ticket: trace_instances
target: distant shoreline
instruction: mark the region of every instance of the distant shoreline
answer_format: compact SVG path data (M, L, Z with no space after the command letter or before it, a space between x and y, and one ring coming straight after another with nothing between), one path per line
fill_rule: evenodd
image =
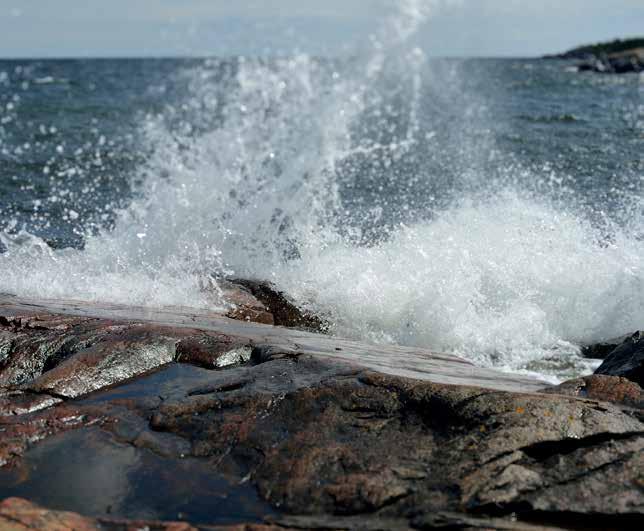
M578 71L587 71L599 73L619 74L644 72L644 38L633 38L624 40L618 39L608 42L581 46L560 54L543 56L544 59L576 60L581 62L577 65Z
M552 54L543 56L543 58L556 59L568 59L587 60L598 57L602 55L608 55L626 52L640 48L644 48L644 37L637 37L639 38L617 39L611 41L579 46L559 54Z

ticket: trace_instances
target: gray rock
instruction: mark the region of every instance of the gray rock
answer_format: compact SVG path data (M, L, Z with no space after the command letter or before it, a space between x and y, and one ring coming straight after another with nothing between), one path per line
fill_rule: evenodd
M640 387L644 385L644 332L638 331L627 339L607 356L603 363L594 373L599 374L618 376L628 379L640 385Z
M585 357L591 359L604 359L616 348L623 343L626 339L630 338L632 334L626 334L618 337L605 340L595 343L581 345L581 354Z

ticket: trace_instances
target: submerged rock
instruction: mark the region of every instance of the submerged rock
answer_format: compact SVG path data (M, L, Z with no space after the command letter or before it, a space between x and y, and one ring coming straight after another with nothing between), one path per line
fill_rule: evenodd
M644 332L638 331L628 338L608 355L600 367L594 373L623 377L635 382L640 386L644 385Z

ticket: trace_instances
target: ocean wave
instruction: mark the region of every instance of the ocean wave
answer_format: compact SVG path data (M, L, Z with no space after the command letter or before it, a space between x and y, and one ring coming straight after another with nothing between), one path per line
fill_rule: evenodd
M31 297L67 298L157 306L172 305L220 309L228 303L203 290L204 278L238 276L270 280L302 305L328 319L336 334L374 341L413 345L460 354L478 364L563 377L590 370L579 354L579 344L617 336L640 327L644 318L644 252L640 219L633 213L628 224L613 222L599 209L589 209L566 190L567 179L549 166L546 178L518 165L513 154L504 154L491 137L476 91L467 92L456 72L438 77L428 70L424 53L408 43L434 3L409 0L385 24L363 55L346 61L316 59L303 54L277 59L210 60L177 73L190 87L181 102L168 104L162 113L145 115L140 121L141 152L147 155L131 176L133 195L127 208L110 210L113 226L98 231L94 225L83 233L84 248L55 249L15 223L0 233L0 291ZM641 211L636 193L619 202L625 213ZM443 113L436 124L429 119L426 107ZM425 85L431 82L438 86L428 97ZM79 211L67 209L67 215L77 220ZM558 193L542 193L552 185ZM554 120L568 122L571 114Z
M599 230L583 217L507 190L494 198L481 202L465 202L438 215L434 220L398 229L384 243L360 249L341 241L323 247L309 246L309 252L279 272L279 285L334 324L335 333L376 341L421 346L452 352L485 366L501 366L515 370L540 367L540 372L558 373L567 364L580 365L579 345L619 335L638 328L644 320L644 241L615 228L608 237L605 229ZM557 361L548 369L544 361L555 356Z

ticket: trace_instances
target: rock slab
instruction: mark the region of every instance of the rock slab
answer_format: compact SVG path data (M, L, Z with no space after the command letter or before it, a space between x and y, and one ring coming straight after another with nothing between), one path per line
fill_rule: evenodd
M236 322L214 316L168 312L147 313L119 308L92 308L61 303L63 309L11 299L0 305L5 352L0 368L0 500L0 523L19 529L44 529L59 525L82 529L403 529L460 528L532 529L581 527L624 528L638 525L644 512L644 429L641 388L633 382L616 376L596 375L549 387L529 379L482 370L449 356L404 349L371 346L284 328ZM388 354L389 362L373 359ZM395 368L396 355L404 371Z

